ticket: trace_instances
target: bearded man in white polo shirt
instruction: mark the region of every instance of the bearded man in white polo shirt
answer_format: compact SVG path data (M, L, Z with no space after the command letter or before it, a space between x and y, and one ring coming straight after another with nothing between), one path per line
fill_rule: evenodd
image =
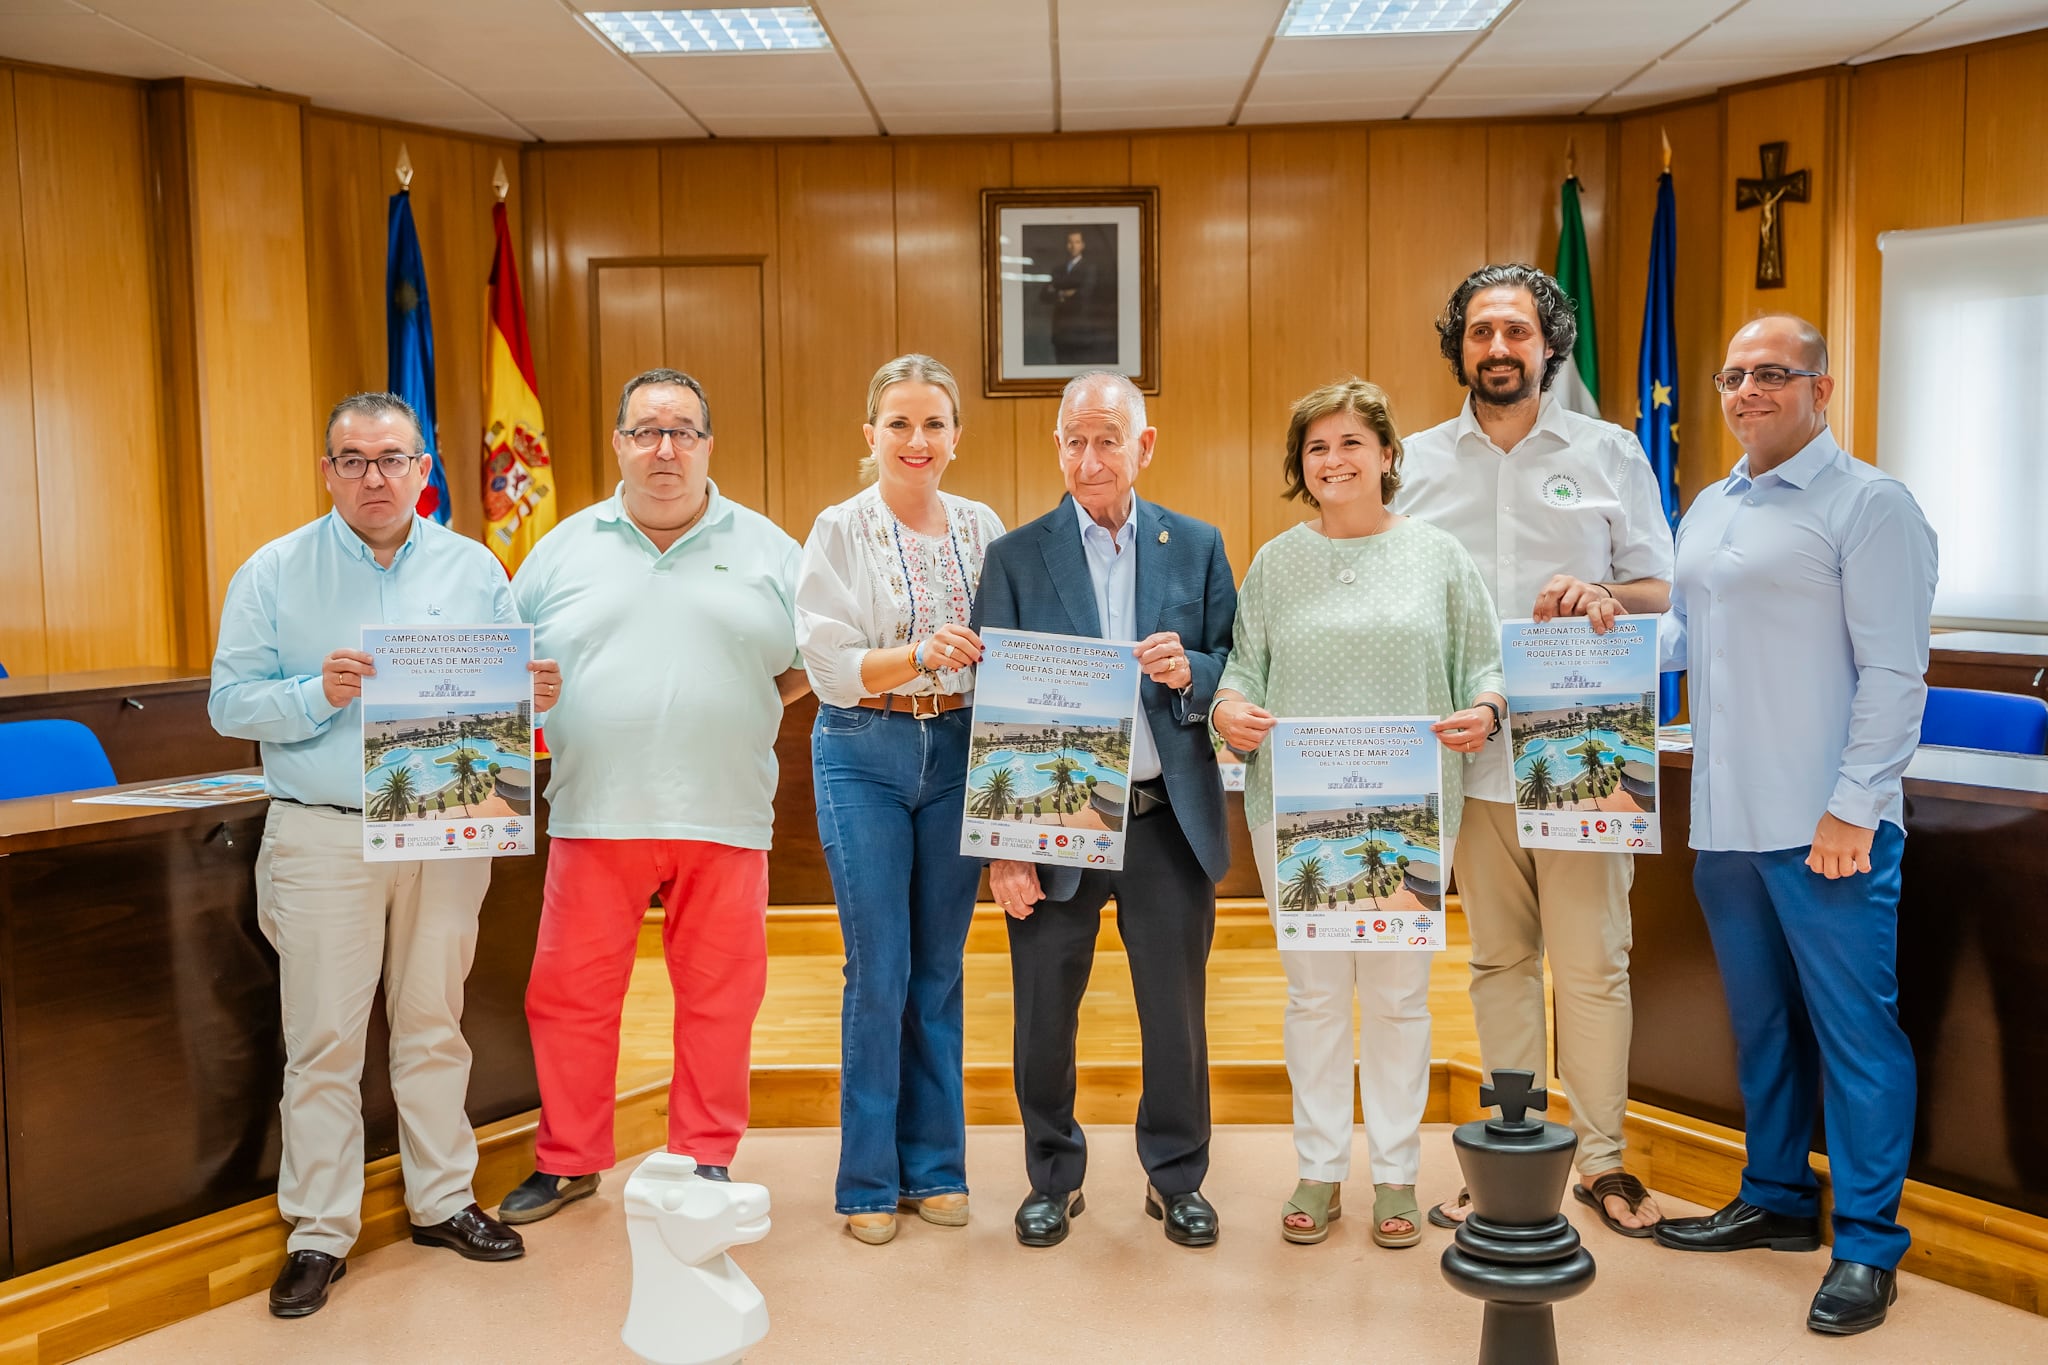
M1549 389L1577 340L1573 303L1550 275L1525 265L1489 265L1459 284L1437 324L1440 348L1469 397L1458 417L1406 439L1402 487L1392 505L1456 535L1474 559L1502 618L1584 613L1603 632L1617 613L1663 613L1669 604L1673 544L1654 473L1634 436L1621 427L1571 411ZM1543 956L1549 953L1558 1021L1557 1066L1571 1102L1582 1182L1573 1193L1622 1234L1646 1238L1661 1215L1641 1183L1621 1169L1632 1014L1628 975L1632 854L1522 849L1518 844L1509 736L1498 730L1482 751L1466 759L1466 805L1454 872L1472 940L1471 993L1485 1069L1516 1068L1547 1076ZM1463 1196L1431 1212L1431 1222L1454 1227L1469 1207Z
M722 1181L747 1122L751 1030L765 990L767 871L777 770L773 748L785 703L809 690L795 638L794 601L801 548L769 519L724 498L707 474L713 446L709 405L697 380L674 370L656 368L626 382L612 439L622 480L612 497L565 520L538 543L513 579L512 594L541 651L591 678L590 690L548 713L550 843L542 919L526 1004L542 1101L534 1172L499 1207L505 1223L534 1222L597 1190L599 1172L615 1164L613 1124L620 1018L642 922L652 894L665 905L662 939L675 999L667 1150L695 1158L700 1175Z

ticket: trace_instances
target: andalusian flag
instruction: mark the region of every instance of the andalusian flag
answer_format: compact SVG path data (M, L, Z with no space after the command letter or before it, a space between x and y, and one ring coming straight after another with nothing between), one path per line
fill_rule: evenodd
M489 282L489 333L485 371L486 409L482 473L485 528L483 539L511 574L535 542L556 524L556 502L528 332L505 207L501 201L493 210L497 246Z
M1561 225L1555 278L1576 306L1577 342L1571 355L1557 373L1554 389L1568 409L1594 417L1600 417L1597 349L1593 303L1593 281L1580 202L1579 182L1574 174L1564 180L1561 193Z

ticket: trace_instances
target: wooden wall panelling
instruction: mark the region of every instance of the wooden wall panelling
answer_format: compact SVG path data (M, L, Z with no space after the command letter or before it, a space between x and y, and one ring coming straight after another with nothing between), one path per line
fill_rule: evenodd
M1973 52L1967 57L1968 97L1964 163L1964 221L1975 222L2048 215L2048 36L2036 41Z
M1229 132L1132 138L1131 167L1134 182L1160 187L1160 393L1148 401L1148 418L1161 431L1154 462L1145 479L1147 494L1165 505L1213 523L1222 530L1227 552L1239 575L1251 558L1248 226L1249 210L1248 133Z
M1836 382L1847 390L1839 401L1848 418L1845 431L1835 433L1844 446L1869 461L1877 458L1882 261L1876 238L1885 231L1953 225L1962 221L1965 185L1963 158L1966 61L1954 57L1922 62L1874 65L1859 71L1850 88L1848 230L1850 279L1844 282L1849 308L1848 335L1831 338Z
M177 654L186 665L198 669L207 663L216 623L211 611L206 573L182 571L186 565L204 566L208 553L207 488L198 468L203 448L202 407L198 381L199 345L196 260L193 250L193 194L190 137L190 93L184 80L152 82L146 93L154 214L154 244L159 264L155 282L162 399L161 451L165 472L166 556L171 565L169 602ZM181 467L193 471L191 477L178 477Z
M316 419L311 448L318 451L319 422L336 401L356 391L384 388L388 381L384 283L386 264L386 197L394 185L390 166L385 163L378 128L359 120L331 118L309 110L304 118L308 255L308 298L313 401Z
M892 152L885 143L856 142L830 145L783 144L777 148L779 237L782 259L780 299L784 500L782 525L802 540L820 510L851 495L859 486L857 463L864 450L856 418L865 412L865 388L875 366L896 353L896 276Z
M608 438L617 390L594 389L591 258L654 256L660 249L660 150L648 147L579 149L536 153L528 167L538 169L545 234L539 237L543 269L528 279L529 299L544 294L545 361L536 355L543 407L553 448L559 514L562 518L610 494L615 482L615 466Z
M0 583L5 583L5 610L0 612L0 665L16 676L40 673L46 670L43 541L35 510L38 505L37 452L21 193L12 72L0 67L0 355L8 358L0 367L0 429L9 435L0 445L0 480L9 490L14 509L8 520L8 533L0 538Z
M712 476L723 494L753 510L767 507L766 393L762 270L758 264L666 266L660 270L660 297L663 321L661 353L701 382L713 405L715 430Z
M131 86L18 69L13 75L21 189L21 217L37 460L40 539L48 552L43 587L48 670L65 671L176 663L178 651L174 637L160 412L161 396L142 90Z
M601 426L590 447L597 479L590 501L598 501L611 494L619 478L610 435L616 424L616 399L628 378L667 362L661 269L652 265L620 266L600 265L590 269L595 306L590 400Z
M1365 376L1389 391L1399 427L1404 433L1422 430L1457 415L1466 395L1438 351L1434 322L1457 283L1485 261L1487 249L1486 180L1478 171L1487 161L1486 132L1483 126L1430 126L1375 127L1369 134L1374 207L1368 249L1369 370Z
M314 450L305 435L318 429L312 396L300 107L295 102L193 89L188 108L202 440L196 465L178 452L179 477L202 471L206 493L208 620L216 622L229 579L255 549L309 520L324 504ZM200 566L180 564L181 574Z
M1316 515L1308 503L1283 499L1282 465L1289 408L1294 401L1321 385L1368 369L1368 228L1371 210L1369 136L1364 129L1256 131L1249 134L1249 307L1248 311L1250 536L1253 551L1297 521ZM1237 564L1240 574L1250 565L1248 559Z
M1570 148L1581 184L1581 205L1594 284L1592 308L1596 336L1604 360L1606 332L1615 325L1618 303L1609 248L1609 200L1611 180L1606 125L1603 121L1494 124L1487 127L1487 262L1520 261L1554 272L1561 226L1561 191ZM1633 412L1632 395L1620 396L1615 390L1633 382L1610 375L1600 374L1603 416L1620 422Z
M691 143L661 148L661 250L666 257L740 257L756 259L759 296L754 311L760 332L760 378L763 412L757 437L764 478L755 508L780 521L783 513L782 419L776 158L775 147L764 143ZM709 393L720 414L720 466L739 455L723 417L727 405L723 394ZM672 312L666 335L671 342L688 335L678 330ZM801 539L808 527L791 531Z
M1011 183L1018 187L1121 186L1146 183L1133 178L1130 137L1111 136L1013 139L1011 150ZM1056 397L1006 400L1011 409L1016 451L1016 522L1031 521L1058 503L1064 491L1053 434L1059 407Z
M1010 184L1012 146L1006 141L905 141L894 149L898 349L932 354L953 369L961 390L963 435L958 448L959 458L945 477L948 491L987 503L1009 527L1017 524L1015 423L1007 400L983 398L981 189Z
M1720 197L1722 152L1720 104L1712 100L1621 120L1611 212L1615 242L1617 316L1608 331L1615 349L1607 373L1619 376L1607 409L1610 418L1633 428L1637 410L1636 384L1649 257L1664 134L1671 140L1677 243L1674 306L1678 353L1680 432L1678 461L1681 509L1699 490L1725 475L1718 398L1708 378L1724 356L1721 310L1722 206Z
M1724 340L1745 322L1763 312L1789 312L1805 317L1825 330L1829 327L1829 291L1831 215L1840 207L1830 202L1835 180L1833 102L1838 76L1826 75L1732 92L1724 96L1724 163L1719 195L1723 213L1722 323ZM1735 208L1735 180L1760 175L1759 145L1778 141L1788 142L1786 170L1810 170L1810 202L1780 205L1786 283L1781 288L1759 289L1754 285L1761 210ZM1741 453L1734 437L1724 431L1721 441L1722 467L1731 466ZM1839 426L1839 400L1833 415Z

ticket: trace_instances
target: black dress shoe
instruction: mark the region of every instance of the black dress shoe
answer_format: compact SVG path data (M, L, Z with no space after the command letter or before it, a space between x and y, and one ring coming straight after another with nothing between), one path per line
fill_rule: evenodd
M519 1233L483 1212L477 1204L473 1203L452 1217L436 1225L412 1227L412 1240L416 1245L448 1247L467 1259L482 1261L506 1261L524 1256L523 1241Z
M1779 1251L1802 1252L1817 1250L1821 1243L1818 1217L1799 1217L1770 1212L1737 1198L1721 1209L1703 1217L1664 1219L1653 1228L1658 1245L1683 1251L1722 1252L1762 1248Z
M295 1318L310 1315L325 1305L331 1284L346 1275L346 1261L319 1251L299 1250L289 1253L269 1292L269 1311L280 1318Z
M1162 1221L1167 1238L1180 1246L1203 1247L1215 1244L1219 1234L1219 1219L1214 1207L1197 1191L1171 1195L1161 1195L1148 1183L1144 1208L1149 1215Z
M1078 1190L1068 1194L1045 1193L1033 1190L1021 1204L1015 1217L1015 1232L1020 1244L1032 1247L1049 1247L1063 1242L1070 1230L1070 1219L1086 1210L1084 1195Z
M1831 1335L1852 1335L1877 1327L1885 1321L1888 1308L1897 1298L1896 1272L1859 1263L1834 1260L1810 1308L1807 1325L1814 1332Z
M700 1164L696 1168L696 1174L703 1179L725 1183L731 1183L727 1165L704 1165Z

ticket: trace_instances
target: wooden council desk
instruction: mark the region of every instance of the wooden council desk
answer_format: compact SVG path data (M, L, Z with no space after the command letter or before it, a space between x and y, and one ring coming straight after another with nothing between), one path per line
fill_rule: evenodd
M1917 1181L2048 1217L2048 991L2048 758L1922 747L1908 771L1898 950L1901 1021L1916 1054L1919 1082L1911 1175ZM1661 753L1662 855L1638 857L1632 899L1634 938L1631 972L1635 1022L1628 1090L1634 1099L1740 1129L1743 1117L1732 1034L1713 947L1690 881L1694 857L1687 845L1692 754ZM1817 1130L1813 1147L1825 1151L1824 1135Z
M1933 686L1999 691L2048 699L2048 635L1979 631L1938 632L1932 637L1927 682Z
M256 925L253 871L267 800L193 809L85 805L59 795L0 802L0 1164L6 1175L0 1209L0 1276L20 1274L272 1193L277 1171L283 1056L276 957ZM482 929L466 993L464 1032L474 1052L467 1116L477 1126L531 1110L539 1101L522 1003L538 929L546 848L544 833L536 857L498 859L482 913ZM396 1117L388 1080L388 1037L380 995L372 1010L363 1088L367 1161L396 1151Z
M136 668L63 674L23 675L0 679L0 722L47 718L71 719L84 724L98 737L121 783L162 782L197 773L255 767L260 761L255 742L223 738L214 731L206 713L210 679L182 669Z

